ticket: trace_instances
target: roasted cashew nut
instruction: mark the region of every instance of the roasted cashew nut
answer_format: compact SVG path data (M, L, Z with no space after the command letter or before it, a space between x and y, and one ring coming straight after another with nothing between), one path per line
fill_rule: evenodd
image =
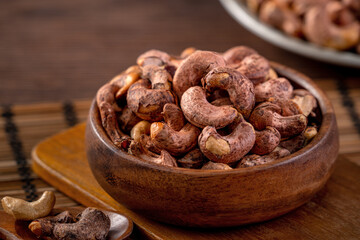
M202 80L203 86L207 91L212 92L216 89L223 89L227 91L229 95L230 100L235 108L246 118L248 118L255 104L255 99L254 88L253 83L239 72L233 69L226 67L217 67L210 71Z
M130 153L135 156L147 162L155 163L161 165L169 166L173 167L177 167L177 163L176 159L169 154L166 150L160 150L160 155L150 151L146 148L144 146L142 143L134 142L132 142L129 149Z
M182 62L179 67L175 73L173 81L173 88L180 100L185 91L191 87L199 85L202 77L204 76L215 67L224 66L226 65L226 63L222 56L213 52L207 51L199 51L199 50L193 53Z
M333 48L339 50L345 50L355 46L359 41L360 35L360 31L359 24L355 21L343 26L339 26L334 23L331 18L334 13L333 10L337 11L336 6L334 8L334 4L341 5L341 3L329 1L325 6L321 5L313 7L306 12L304 20L304 33L307 39L316 44L327 47Z
M204 166L200 169L205 170L228 170L232 169L229 165L222 163L217 163L210 161L203 165Z
M287 138L299 134L306 128L307 124L307 118L303 114L299 114L291 116L282 116L281 113L282 112L281 107L273 103L269 102L264 102L257 106L253 111L248 121L253 125L256 130L262 130L269 126L276 128L280 133L282 138Z
M291 152L289 153L293 153L301 149L307 145L317 134L317 128L313 126L310 126L306 128L301 134L294 137L280 142L279 146L285 148Z
M281 138L279 131L272 127L268 126L264 130L260 131L256 131L256 138L255 143L252 149L251 148L251 153L259 155L265 155L270 153L271 152L279 145Z
M150 128L151 124L147 121L144 120L139 122L131 129L130 136L135 142L139 142L143 134L149 135L150 133Z
M197 139L201 131L196 127L189 123L184 126L179 132L171 128L165 123L160 122L156 122L151 124L150 131L150 135L152 143L158 148L163 149L167 151L172 155L176 156L181 155L188 152L195 147L197 143Z
M266 101L270 98L279 99L287 99L291 97L293 90L293 88L290 82L285 78L275 78L259 84L255 86L255 101L257 102L261 102Z
M16 198L8 197L4 197L1 201L3 207L5 212L13 216L17 220L32 220L46 216L51 212L56 201L54 193L51 191L45 191L40 198L36 201L32 202L28 202L24 200Z
M245 156L245 157L241 159L241 161L237 164L236 168L242 168L255 166L264 164L272 162L280 158L290 155L290 153L287 149L280 147L276 147L272 152L266 155L261 156L254 154Z
M72 239L83 240L92 239L105 240L107 236L110 229L110 219L106 214L99 210L92 208L86 208L81 214L78 221L75 223L58 223L54 225L53 231L53 235L55 239Z
M181 99L181 108L183 111L185 117L189 122L198 127L203 128L207 126L213 126L217 129L222 128L229 124L237 117L238 113L236 109L232 107L228 106L215 106L211 104L207 101L205 92L199 85L194 87L190 87L183 95Z
M298 37L302 36L302 23L300 18L289 8L285 5L281 5L275 1L266 1L261 5L259 13L259 17L262 21L279 29L280 29L290 36L294 36Z
M121 128L124 132L129 133L134 126L139 122L143 120L142 119L138 117L129 109L127 105L122 109L122 110L120 114L119 114L117 118L119 123L120 128Z
M171 90L171 84L172 78L169 72L163 68L158 66L150 65L149 65L142 68L143 76L142 74L143 79L147 79L151 81L152 87L150 88L154 89L158 89Z
M136 82L129 88L127 96L127 101L129 109L135 113L139 117L145 120L158 121L162 119L162 115L161 114L163 107L166 103L175 103L176 100L174 96L171 91L163 89L151 89L151 83L147 80L142 79Z
M267 77L269 73L270 67L268 60L261 56L257 54L253 54L248 56L247 56L241 61L241 65L237 68L238 71L244 75L249 79L256 85L263 82L267 80Z
M165 122L166 122L168 126L176 131L180 131L184 126L185 124L185 119L182 110L175 104L168 103L164 105L162 114Z
M183 157L177 160L179 166L183 167L184 168L198 169L202 167L205 159L200 149L196 148L197 149L192 150L189 152Z
M292 101L298 105L302 112L305 116L309 116L311 113L313 117L314 115L313 110L317 107L317 103L316 99L311 93L306 90L302 89L297 89L293 91L293 96L291 99Z
M253 126L244 121L239 123L232 133L226 136L222 136L218 133L214 127L208 126L203 129L199 137L198 142L200 149L207 158L214 162L221 163L232 163L238 161L250 151L254 145L255 141L255 132Z
M223 58L226 60L227 64L233 67L239 67L239 66L244 58L248 56L253 54L257 54L257 53L254 49L244 46L237 46L229 49L225 52L223 54Z
M153 49L148 51L147 51L139 56L137 59L137 64L140 66L153 65L162 66L166 64L169 64L171 58L169 54L159 50Z

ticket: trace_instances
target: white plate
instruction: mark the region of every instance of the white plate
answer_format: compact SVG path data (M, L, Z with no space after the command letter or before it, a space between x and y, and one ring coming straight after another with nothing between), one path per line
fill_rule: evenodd
M249 31L269 42L277 46L296 53L307 57L330 63L351 67L360 68L360 55L351 52L339 51L315 45L309 42L303 41L303 40L287 36L280 31L259 21L257 17L243 4L237 0L220 0L221 3L230 15Z

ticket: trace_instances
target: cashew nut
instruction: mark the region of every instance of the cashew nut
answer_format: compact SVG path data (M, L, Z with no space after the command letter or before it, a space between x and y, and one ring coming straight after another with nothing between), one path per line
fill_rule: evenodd
M171 90L171 84L172 78L168 71L165 70L165 69L158 66L150 65L149 65L142 68L143 74L143 79L147 79L151 81L152 87L150 88L154 89L158 89Z
M200 86L196 86L188 89L183 95L181 99L181 107L183 111L185 117L189 122L198 127L203 128L207 126L213 126L217 129L222 128L231 123L236 117L238 113L236 109L229 106L216 106L212 105L207 101L205 92Z
M191 87L199 85L202 77L206 75L210 71L214 68L220 66L225 66L226 63L222 56L213 52L207 51L200 51L198 50L185 59L180 65L175 73L173 81L173 88L180 100L185 91Z
M164 121L166 122L168 126L176 131L180 131L182 129L185 124L185 119L181 109L175 104L168 103L164 105L162 114L163 114Z
M355 46L359 41L360 36L360 32L359 23L355 21L343 26L339 26L333 22L331 18L334 13L333 11L337 11L336 7L334 7L334 4L341 5L341 3L329 1L325 6L320 5L313 7L306 12L304 20L304 33L307 39L316 44L340 50L345 50Z
M137 64L140 66L150 65L154 65L161 66L169 63L171 58L169 54L159 50L153 49L148 51L147 51L139 56L137 59Z
M177 160L179 166L186 168L197 169L201 168L203 165L204 161L204 157L200 149L196 148L188 153L183 157Z
M185 49L181 52L180 56L183 60L184 59L188 57L196 51L197 49L193 47L189 47Z
M144 134L150 135L150 126L151 124L147 121L144 120L139 122L131 129L130 135L136 143L140 141L140 137Z
M241 62L241 63L240 67L236 69L248 78L256 85L267 80L267 77L269 73L270 67L268 60L261 56L257 54L251 54L253 55L246 56Z
M302 89L297 89L293 91L293 96L291 100L298 105L304 115L307 116L308 116L311 114L313 116L316 114L312 111L317 107L317 102L315 98L311 93L306 90Z
M119 99L125 96L129 88L132 84L138 80L141 74L141 69L136 65L129 67L125 72L118 75L113 78L110 82L110 84L115 85L119 87L119 89L116 94L116 99Z
M244 46L237 46L229 49L225 52L223 53L223 57L226 61L228 65L236 67L240 67L239 66L245 57L246 57L253 54L257 54L257 53L254 49Z
M5 212L13 216L17 220L32 220L46 216L51 212L56 201L54 193L51 191L45 191L42 195L38 200L33 202L29 202L19 199L7 196L2 199L1 202Z
M248 118L255 104L255 99L254 88L253 83L239 72L233 69L225 67L217 67L212 70L206 75L202 81L203 85L206 90L211 92L218 88L222 89L227 90L230 100L233 104L236 109L246 118Z
M118 120L120 128L124 131L124 132L129 133L134 126L139 122L142 120L142 119L138 117L129 109L127 105L126 105L118 116Z
M151 140L156 147L167 150L171 155L177 156L188 152L195 147L197 143L197 139L201 131L196 127L189 123L184 126L179 132L171 128L165 123L160 122L156 122L151 124L150 131Z
M255 154L251 155L248 155L241 159L241 161L237 164L236 168L242 168L255 166L264 164L272 162L280 158L290 155L290 153L287 149L280 147L276 147L274 151L273 151L267 155L260 156Z
M222 163L215 163L210 161L203 165L204 166L200 169L205 170L228 170L232 169L229 165Z
M28 228L38 237L46 236L48 237L52 236L53 229L55 224L60 223L74 223L75 221L73 217L70 213L69 211L65 211L55 216L50 216L38 219L35 220L31 222Z
M87 240L94 239L101 240L105 240L107 236L110 229L110 219L106 214L99 210L92 208L86 208L79 217L79 221L75 223L55 223L53 230L53 235L55 239L68 239Z
M287 149L288 150L292 153L293 153L299 150L304 147L316 136L317 132L317 128L312 126L310 126L306 128L301 134L294 137L280 142L279 146L280 146Z
M256 131L256 138L255 143L251 151L254 154L261 155L265 155L270 153L271 152L279 145L281 137L279 131L272 127L267 126L264 130L260 131Z
M198 142L200 149L207 158L214 162L223 163L230 163L238 161L240 159L250 151L254 145L255 141L255 133L254 129L252 125L242 120L236 127L233 132L226 136L222 136L218 133L214 127L210 126L205 127L199 137Z
M281 107L273 103L269 102L264 102L257 106L253 111L249 119L250 123L254 126L254 128L258 130L262 130L266 128L266 126L271 126L277 129L280 133L282 138L290 137L299 134L306 128L307 124L307 118L303 114L299 114L291 116L281 116Z
M287 79L283 78L275 78L277 79L272 79L262 83L256 85L254 90L255 92L255 101L257 102L261 102L266 101L270 98L284 98L286 99L291 97L293 90L293 88L291 84Z
M278 4L276 1L267 1L261 5L259 13L259 17L262 21L275 27L282 30L289 35L294 36L300 37L302 34L302 24L300 18L290 10L287 6Z
M171 91L162 89L151 89L151 85L149 81L143 79L136 82L129 88L127 96L127 101L129 109L135 113L139 117L145 120L159 121L163 118L161 114L163 107L166 103L175 103L175 97Z

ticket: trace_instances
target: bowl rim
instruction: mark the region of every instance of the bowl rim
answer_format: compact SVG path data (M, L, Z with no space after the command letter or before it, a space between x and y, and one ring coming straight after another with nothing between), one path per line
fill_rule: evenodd
M245 168L237 168L222 170L191 169L178 167L170 167L145 161L117 148L107 135L100 122L98 108L96 102L96 98L93 100L89 112L89 123L95 134L105 146L113 151L118 156L134 163L142 167L151 169L157 171L167 172L173 174L187 174L185 175L208 177L220 175L245 174L262 171L292 163L303 157L319 146L331 133L328 128L337 127L333 107L330 101L324 92L317 86L315 82L305 75L295 70L278 63L270 61L271 66L276 72L301 86L312 93L316 98L322 114L322 121L318 133L307 146L285 157L266 164Z
M221 4L230 16L249 31L261 38L274 45L300 55L323 62L354 68L360 68L360 54L358 54L346 51L341 51L317 45L311 42L288 36L281 31L271 26L260 21L257 16L252 13L245 5L242 1L236 0L219 0Z

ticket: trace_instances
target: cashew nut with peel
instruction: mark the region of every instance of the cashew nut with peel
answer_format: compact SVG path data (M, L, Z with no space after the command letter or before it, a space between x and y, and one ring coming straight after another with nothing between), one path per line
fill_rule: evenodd
M162 165L174 167L177 167L177 163L175 158L170 155L166 150L160 150L160 155L152 152L150 151L141 144L143 143L133 142L132 142L129 148L130 153L135 156L136 156L145 161Z
M263 82L267 80L267 77L269 73L270 67L268 60L261 56L257 54L253 54L248 56L247 56L241 61L241 65L236 69L240 72L253 82L255 86L256 85Z
M224 58L220 55L214 52L206 51L200 51L198 50L192 54L183 61L182 62L179 67L175 73L173 81L173 88L180 100L185 91L191 87L199 85L202 77L204 76L215 67L224 66L226 65Z
M55 223L53 230L53 234L54 238L60 240L67 239L88 240L90 239L105 240L107 236L110 229L110 225L111 223L109 218L106 214L99 210L94 208L87 208L76 218L80 218L77 222L73 223Z
M197 149L192 150L183 157L177 160L179 166L186 168L198 169L202 167L204 162L204 157L200 149L196 148Z
M122 110L120 114L119 114L117 118L121 129L122 130L127 133L129 133L134 126L139 122L142 120L142 119L138 117L129 109L127 105L126 105Z
M266 101L270 98L283 98L287 99L291 97L293 90L293 88L290 82L285 78L275 78L259 84L255 86L255 98L256 102L261 102Z
M177 131L171 128L165 123L160 122L156 122L151 124L150 131L150 135L152 143L158 148L163 149L167 151L172 155L176 156L181 155L188 152L195 147L197 143L197 139L200 133L200 130L192 124L188 123L179 131Z
M164 68L157 66L151 65L149 65L142 68L143 75L142 73L142 75L143 79L147 79L151 81L152 87L150 88L155 89L160 89L171 90L171 84L172 78L169 72L164 69Z
M223 163L232 163L237 161L240 159L250 151L254 145L255 141L255 133L254 129L252 125L244 121L241 121L230 134L226 136L222 136L218 133L214 127L210 126L205 127L199 137L198 142L200 149L207 158L214 162Z
M339 26L331 20L334 14L334 11L338 11L339 8L343 7L340 2L333 1L329 1L328 4L315 6L310 9L306 13L304 19L304 33L307 39L319 45L332 48L339 50L345 50L355 46L359 42L360 34L360 30L359 23L355 21L345 25Z
M129 88L127 96L127 101L129 109L133 111L137 116L145 120L159 121L163 118L161 114L163 107L166 103L175 103L176 99L172 92L168 90L164 89L151 89L151 83L147 80L143 79L136 82Z
M223 89L227 91L229 95L230 100L235 108L246 118L248 118L255 104L255 99L254 88L253 83L239 72L233 69L226 67L217 67L210 71L202 80L203 85L206 90L211 92L217 89Z
M317 102L315 98L311 93L306 90L302 89L297 89L293 91L293 96L291 99L292 101L298 105L304 115L307 116L308 116L311 114L313 116L316 114L312 111L317 107Z
M2 199L1 202L5 212L13 216L17 220L32 220L46 216L51 212L56 201L54 193L51 191L45 191L40 198L36 201L32 202L28 202L24 200L7 196Z
M279 145L281 138L279 131L272 127L268 126L264 130L260 131L256 131L256 138L255 143L251 151L254 154L261 155L265 155L270 153L271 152Z
M260 156L255 154L251 155L248 155L241 159L241 161L237 164L236 168L242 168L255 166L264 164L272 162L280 158L290 155L290 153L287 149L280 147L276 147L272 152L266 155Z
M149 50L142 54L137 58L137 63L139 66L154 65L161 66L170 63L170 58L171 58L169 54L160 50L152 49L153 50Z
M166 122L168 126L176 131L180 131L182 129L185 124L185 119L181 109L175 104L168 103L164 105L162 114L163 114L164 121Z
M289 153L293 153L303 148L304 147L316 136L317 132L317 128L313 126L308 126L302 133L294 137L280 142L279 146L285 148L291 152Z
M181 99L181 108L183 112L186 119L195 126L203 128L207 126L213 126L217 129L222 128L229 124L237 117L238 113L236 109L232 107L228 106L215 106L211 104L207 101L205 92L200 86L196 86L190 88L186 90Z
M203 165L204 166L200 169L205 170L228 170L232 169L229 165L222 163L217 163L210 161Z
M276 128L280 133L282 138L287 138L299 134L306 128L307 124L307 119L305 115L301 114L290 116L281 116L281 107L273 103L269 102L264 102L257 106L253 111L249 119L250 123L253 125L256 130L262 130L269 126Z
M227 64L231 66L232 67L239 67L239 66L244 58L248 56L253 54L257 54L257 52L253 49L246 46L237 46L229 49L225 52L223 54L223 58L226 60Z

